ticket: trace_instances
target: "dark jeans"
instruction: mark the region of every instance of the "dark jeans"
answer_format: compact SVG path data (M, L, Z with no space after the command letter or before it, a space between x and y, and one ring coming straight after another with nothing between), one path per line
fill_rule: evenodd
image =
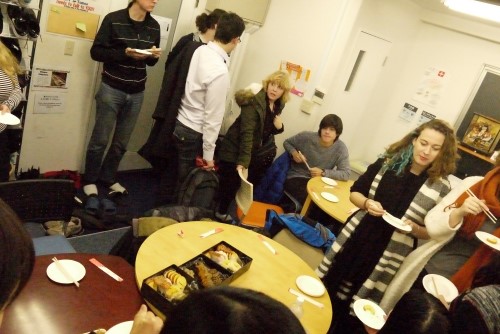
M307 188L307 184L310 179L308 178L304 178L298 177L296 178L286 179L284 186L284 190L285 190L291 194L299 203L304 203L308 195Z
M241 181L238 173L236 169L236 164L234 163L224 161L220 161L219 164L218 174L219 176L219 206L217 211L222 214L226 214L229 206L234 199L237 192L240 186Z
M94 128L87 148L84 179L86 184L96 183L99 180L103 182L111 184L115 182L115 176L122 158L125 152L141 108L144 96L144 92L133 94L129 94L117 89L115 89L104 83L102 83L95 97L96 101L96 118ZM113 132L113 128L115 128L111 143L104 159L103 157L111 135Z
M196 167L195 160L197 156L202 156L203 152L202 147L203 143L202 138L202 133L197 132L177 121L174 131L174 136L178 153L178 183L181 184L185 178L194 167Z

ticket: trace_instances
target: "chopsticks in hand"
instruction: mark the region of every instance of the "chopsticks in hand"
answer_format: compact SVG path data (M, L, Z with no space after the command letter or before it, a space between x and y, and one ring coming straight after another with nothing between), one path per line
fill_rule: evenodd
M301 158L304 163L305 163L306 167L310 170L311 168L308 164L305 157L301 152L302 151L297 151Z
M53 257L52 260L55 264L58 269L66 278L67 279L71 281L78 287L79 287L79 282L77 282L65 268L58 260L56 257Z
M497 218L488 210L483 210L485 209L481 208L484 213L495 223L497 222ZM469 189L467 189L466 192L469 196L474 198L478 199L476 195Z

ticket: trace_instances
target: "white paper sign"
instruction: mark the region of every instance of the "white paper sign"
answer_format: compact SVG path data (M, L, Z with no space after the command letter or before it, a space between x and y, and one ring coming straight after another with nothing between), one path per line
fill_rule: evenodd
M67 94L63 93L37 92L35 95L35 99L34 114L46 114L63 113L65 112L66 98Z

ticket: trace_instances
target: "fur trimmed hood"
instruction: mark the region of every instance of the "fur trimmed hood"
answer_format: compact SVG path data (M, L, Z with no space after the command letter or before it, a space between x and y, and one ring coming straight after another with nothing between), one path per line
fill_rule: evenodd
M262 84L257 83L253 83L243 89L239 90L235 93L235 100L238 105L241 106L249 104L252 99L258 92L262 90Z

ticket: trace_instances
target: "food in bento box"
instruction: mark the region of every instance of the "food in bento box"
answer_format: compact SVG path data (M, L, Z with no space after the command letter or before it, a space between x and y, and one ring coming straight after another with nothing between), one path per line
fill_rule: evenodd
M150 278L146 280L146 284L158 292L168 300L170 301L175 300L183 300L186 296L184 290L187 284L186 278L180 274L173 270L167 270L161 275L157 275Z
M233 272L235 272L241 268L243 264L237 253L228 247L223 244L218 244L215 250L211 250L205 253L209 258L223 267Z
M195 264L195 266L199 279L200 277L201 284L205 287L209 287L221 284L223 282L224 278L222 274L223 273L221 273L215 269L211 269L206 266L203 262L199 261Z

